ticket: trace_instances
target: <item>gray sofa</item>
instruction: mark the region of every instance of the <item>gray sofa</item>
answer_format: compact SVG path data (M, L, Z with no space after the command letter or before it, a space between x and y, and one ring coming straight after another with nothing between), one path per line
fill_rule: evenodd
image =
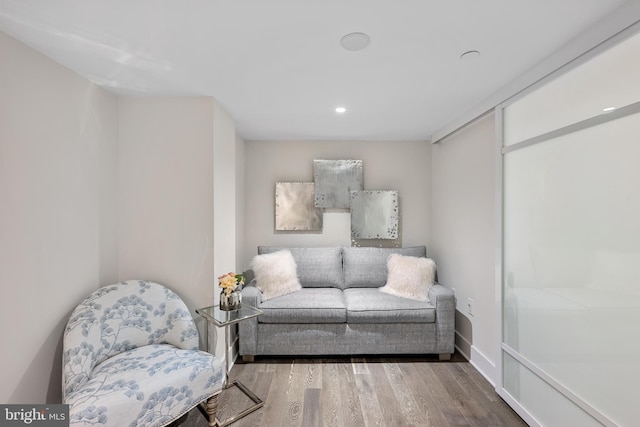
M291 248L260 246L257 254L265 254L284 249L290 250L296 263L298 278L303 288L299 291L264 301L254 279L242 289L242 303L259 308L265 314L239 323L239 353L245 361L252 361L255 355L353 355L376 354L439 354L441 360L448 360L454 351L455 298L452 290L438 284L431 286L428 303L379 292L379 288L385 285L387 277L387 257L392 253L426 258L426 247L394 248L333 247L327 248Z

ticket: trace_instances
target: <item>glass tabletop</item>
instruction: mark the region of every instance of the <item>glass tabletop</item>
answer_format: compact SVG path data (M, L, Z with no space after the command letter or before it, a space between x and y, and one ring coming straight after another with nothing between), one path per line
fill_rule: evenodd
M242 321L263 314L261 310L255 308L247 305L243 305L237 310L225 311L220 309L218 305L195 309L196 313L213 322L217 326L224 326Z

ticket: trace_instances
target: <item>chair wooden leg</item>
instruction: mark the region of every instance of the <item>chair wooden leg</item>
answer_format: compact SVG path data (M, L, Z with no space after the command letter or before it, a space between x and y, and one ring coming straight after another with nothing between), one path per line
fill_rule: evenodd
M212 427L216 425L216 416L218 404L218 393L207 400L206 407L206 411L209 418L209 426Z
M442 361L449 361L451 358L451 354L447 353L442 353L444 354L439 354L439 360Z
M255 356L253 355L243 355L242 358L243 362L247 363L254 362L255 358Z

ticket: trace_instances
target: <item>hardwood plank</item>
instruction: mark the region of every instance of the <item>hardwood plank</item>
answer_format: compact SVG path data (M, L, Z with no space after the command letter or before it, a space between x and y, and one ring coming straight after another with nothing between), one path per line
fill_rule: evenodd
M342 419L345 423L339 426L359 427L365 425L365 421L363 415L363 410L361 404L360 396L357 390L355 375L353 371L352 363L348 360L344 359L336 364L337 372L336 379L339 383L341 409Z
M305 375L304 379L306 388L321 388L322 382L322 359L310 359L305 361L304 365L305 369Z
M427 418L420 411L420 405L415 398L410 386L401 371L398 363L385 359L382 365L397 400L402 403L400 407L404 418L412 425L430 425Z
M495 400L490 400L487 396L481 389L476 382L474 382L464 370L460 366L460 364L447 365L447 371L464 390L471 400L484 408L490 408Z
M355 363L352 371L360 373L354 373L355 383L356 388L362 409L362 414L365 426L383 426L387 425L387 417L392 411L387 411L386 417L383 408L383 404L386 403L384 399L389 397L387 391L378 390L375 379L371 373L369 367L366 362L360 360Z
M344 417L344 413L341 409L343 405L340 387L339 369L336 361L329 360L322 363L321 369L322 369L321 399L323 403L323 412L322 417L324 425L330 427L340 427L346 425ZM351 418L347 415L347 420Z
M278 362L278 361L274 359L268 362L262 361L257 362L253 362L248 365L252 365L254 370L257 370L261 372L276 372L277 367L279 363Z
M487 411L486 407L478 403L469 393L471 387L471 383L466 383L464 388L460 386L453 376L451 371L451 367L446 364L434 364L433 369L436 374L439 381L441 381L445 389L467 421L470 426L486 427L487 426L499 426L500 422L493 413Z
M369 374L369 372L366 359L362 357L357 357L359 358L351 358L351 362L354 374Z
M287 398L287 394L289 390L290 373L292 367L292 363L281 363L276 366L276 370L273 375L272 383L267 396L263 397L265 404L261 410L263 413L263 421L265 426L274 426L287 425L282 423L283 419L288 419L289 403Z
M305 365L295 358L290 367L288 379L288 387L286 395L287 411L282 413L281 422L277 425L295 427L300 426L302 421L302 407L304 398L305 382L304 380L306 372Z
M386 424L393 426L398 426L410 424L414 424L414 422L406 418L404 411L405 402L400 402L396 395L382 363L381 362L368 364L378 400L381 405L381 411Z
M322 412L323 414L321 395L321 389L317 388L310 388L305 390L304 394L303 411L302 421L301 425L305 427L323 427L323 421Z
M442 411L443 407L446 407L446 403L442 401L438 391L428 384L428 379L425 380L424 369L417 369L421 365L417 363L399 363L398 366L400 371L403 375L407 387L413 396L426 420L426 425L436 427L445 427L452 425L447 420Z
M446 387L435 372L434 366L442 362L436 362L432 363L422 363L416 365L420 372L424 381L424 389L430 396L432 400L431 404L437 406L442 413L448 425L469 425L469 422L464 415L464 413L460 410L460 406L453 396L451 396Z
M492 402L502 401L498 395L495 391L493 386L490 385L484 376L477 371L470 363L461 363L456 365L458 368L464 371L468 379L478 386L485 395L488 400ZM488 383L489 387L485 387Z

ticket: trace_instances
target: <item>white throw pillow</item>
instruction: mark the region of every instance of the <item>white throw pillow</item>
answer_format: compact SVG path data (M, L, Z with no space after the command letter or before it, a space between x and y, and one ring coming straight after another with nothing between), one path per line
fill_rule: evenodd
M387 269L388 271L387 282L384 287L380 288L381 291L396 296L423 301L428 301L428 293L431 286L435 283L436 265L432 259L421 257L408 256L397 254L391 254L387 260Z
M301 289L301 285L297 276L296 265L294 258L289 250L283 250L275 252L255 256L252 262L252 268L254 272L257 283L257 287L262 291L262 297L263 301L291 293L295 292Z

